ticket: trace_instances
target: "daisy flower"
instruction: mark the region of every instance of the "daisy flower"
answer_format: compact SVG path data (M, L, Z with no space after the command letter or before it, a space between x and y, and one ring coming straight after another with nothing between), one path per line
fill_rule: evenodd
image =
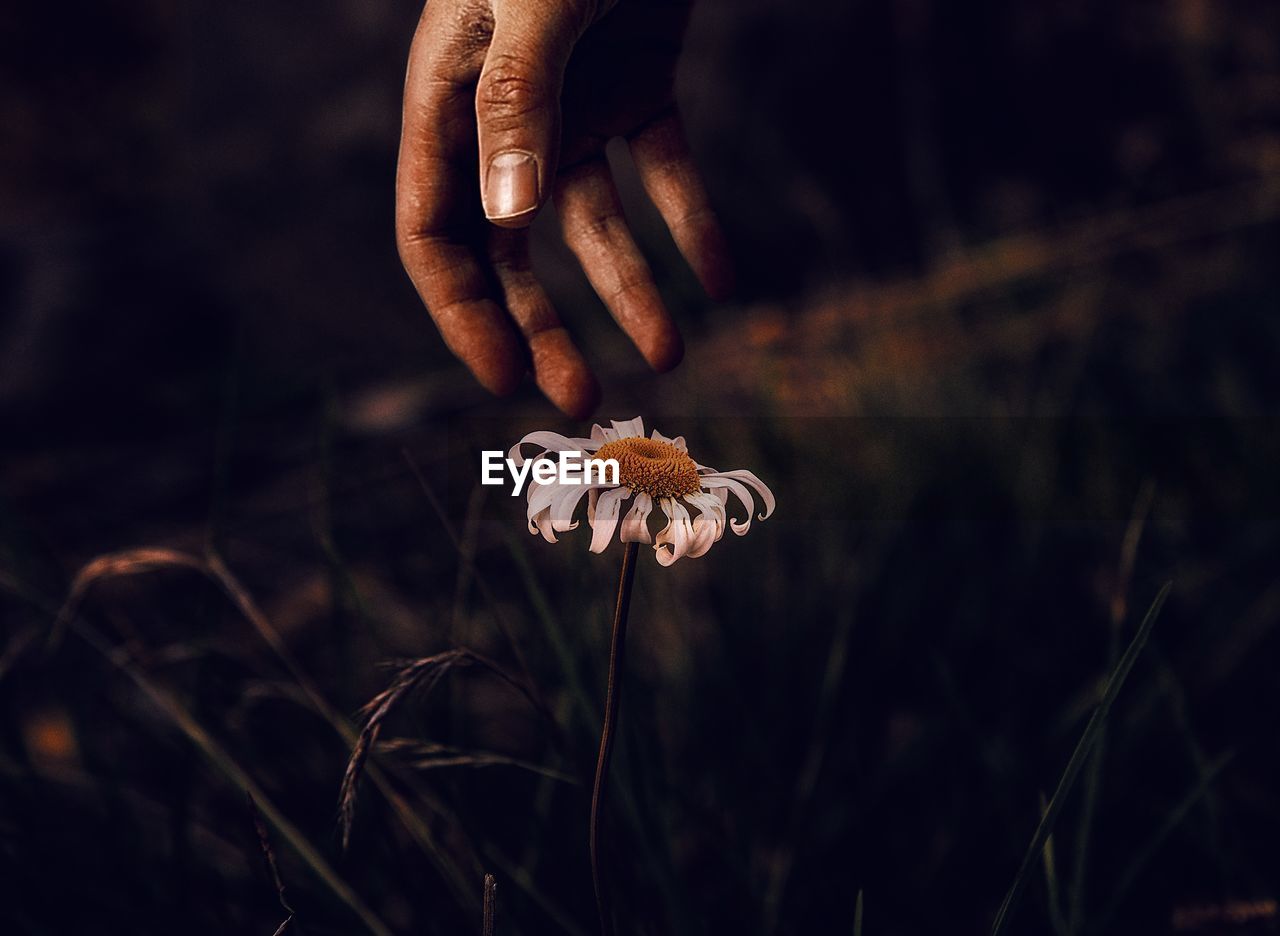
M772 514L776 503L771 490L749 470L718 471L693 461L683 437L668 438L656 430L646 438L641 417L613 422L610 429L594 424L590 438L570 438L548 430L529 433L510 449L509 456L517 467L524 465L523 446L530 445L540 449L535 459L562 452L577 452L585 464L592 460L615 459L618 465L617 483L541 483L530 480L527 514L530 532L556 543L558 534L577 528L573 515L585 494L587 501L587 520L593 531L590 551L602 553L620 526L620 541L653 544L659 564L667 567L683 557L701 557L721 538L727 525L739 536L748 532L755 507L753 491L760 497L764 510L758 517L762 521ZM746 520L728 520L726 509L730 493L746 507ZM654 540L648 524L655 503L668 520Z

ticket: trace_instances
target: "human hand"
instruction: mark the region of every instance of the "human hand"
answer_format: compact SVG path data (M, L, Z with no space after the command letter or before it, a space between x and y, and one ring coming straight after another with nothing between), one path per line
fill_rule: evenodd
M725 245L675 111L672 82L691 0L623 0L610 10L611 0L429 0L414 35L407 72L396 188L396 232L401 259L449 348L488 390L501 395L513 391L531 365L538 388L562 411L581 419L598 403L599 385L530 268L527 227L550 195L555 202L563 237L612 316L655 370L666 371L680 362L684 345L627 225L603 149L613 137L625 137L645 190L666 222L676 244L712 299L726 296L733 279Z

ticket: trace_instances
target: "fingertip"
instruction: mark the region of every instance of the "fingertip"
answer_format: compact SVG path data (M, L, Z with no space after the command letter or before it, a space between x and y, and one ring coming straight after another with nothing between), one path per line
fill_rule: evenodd
M529 342L533 358L535 381L541 391L558 409L575 419L584 419L592 413L599 404L601 392L598 382L579 351L563 328L554 328L534 335Z
M659 373L664 373L672 370L680 364L684 355L684 342L679 332L673 326L668 328L648 342L644 351L644 357L653 370Z
M465 335L453 334L451 347L483 387L496 396L508 396L518 388L527 370L528 363L524 352L511 330L502 323L499 327L470 329Z
M734 297L737 289L736 272L724 235L713 217L704 227L695 244L681 246L689 256L696 259L692 266L707 296L713 301L724 301Z
M726 258L717 262L705 265L698 273L698 278L708 298L716 302L724 302L735 297L737 290L737 281L736 272L730 262Z
M493 355L486 357L482 360L469 363L469 368L480 384L491 393L499 397L509 396L517 390L525 372L523 362Z
M601 389L594 377L588 374L585 378L574 385L558 392L543 390L548 398L555 406L572 419L581 421L590 417L599 405L601 397Z

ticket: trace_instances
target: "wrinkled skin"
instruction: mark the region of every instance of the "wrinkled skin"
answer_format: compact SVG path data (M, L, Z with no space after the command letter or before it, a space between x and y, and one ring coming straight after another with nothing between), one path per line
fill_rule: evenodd
M554 199L563 237L609 311L652 367L662 372L680 363L682 340L657 291L651 271L628 230L603 149L611 138L626 139L644 188L665 220L680 250L712 298L725 296L732 284L725 245L681 129L671 85L690 6L681 0L624 0L607 10L588 0L430 0L423 13L410 51L397 179L397 240L404 265L447 344L486 388L501 395L513 391L531 368L538 387L559 409L579 419L590 413L599 400L599 385L530 268L527 227L548 199Z

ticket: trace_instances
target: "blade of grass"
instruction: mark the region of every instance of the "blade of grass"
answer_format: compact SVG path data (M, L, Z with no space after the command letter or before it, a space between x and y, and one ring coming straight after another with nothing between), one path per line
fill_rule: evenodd
M1097 803L1101 795L1102 777L1107 741L1107 732L1104 725L1100 730L1086 768L1083 793L1083 802L1077 827L1074 856L1070 886L1067 930L1068 936L1077 936L1083 926L1084 896L1088 863L1087 859ZM1109 665L1114 665L1115 652L1110 655Z
M585 688L577 663L563 629L533 569L523 544L508 532L504 538L536 616L554 653L584 728L593 734L601 716Z
M474 564L473 557L465 550L444 506L407 448L401 450L403 457L424 495L437 516L450 542L459 556L461 565L472 577L492 611L496 625L515 658L526 684L535 690L537 685L533 678L523 651L485 578L480 575ZM540 707L545 713L550 711L543 701Z
M300 830L289 821L255 781L215 739L172 697L120 654L95 630L73 617L66 621L66 626L133 682L156 708L169 719L226 779L250 796L259 810L324 884L377 936L391 936L391 931L338 874L309 842Z
M1012 884L997 913L992 928L992 936L998 936L1004 929L1030 877L1031 870L1085 762L1093 750L1107 718L1112 705L1146 643L1152 628L1169 593L1172 583L1166 583L1155 598L1133 639L1111 674L1101 700L1090 719L1066 767L1043 815Z
M1110 602L1107 667L1114 670L1119 652L1121 629L1127 615L1128 596L1138 549L1155 496L1155 484L1148 478L1139 488L1122 541ZM1100 733L1085 775L1084 802L1078 825L1070 891L1067 932L1072 936L1077 936L1083 926L1084 900L1089 848L1096 807L1101 794L1102 777L1107 747L1107 733L1104 725Z
M483 891L483 909L482 936L494 936L496 920L497 890L496 880L492 874L486 874L484 878Z
M854 618L852 611L847 607L837 616L826 659L827 663L814 715L808 720L811 726L809 744L792 793L790 829L803 829L807 811L826 757L831 713L843 679ZM763 933L777 932L782 904L794 864L797 842L788 847L781 849L772 866L763 902Z
M1056 867L1054 837L1051 833L1045 840L1042 856L1048 899L1050 918L1055 934L1062 936L1067 932L1067 923L1062 911L1061 902L1061 892ZM1042 817L1048 806L1043 791L1040 795L1040 805Z
M578 777L529 761L485 750L464 749L440 744L415 741L411 739L391 739L376 743L374 750L379 753L400 755L411 768L425 770L447 767L465 767L480 768L492 766L508 766L523 770L551 780L572 785L582 785Z
M531 875L523 868L517 867L492 845L484 845L485 858L502 872L505 878L515 884L555 925L559 931L569 936L588 936L587 932L575 922L569 912L538 888Z
M1189 716L1187 694L1176 672L1157 646L1153 646L1153 656L1161 672L1166 691L1166 698L1179 731L1186 743L1191 761L1202 781L1207 777L1211 764L1210 759L1197 737ZM1227 889L1231 874L1224 844L1221 818L1222 810L1214 790L1206 785L1204 800L1210 849L1218 868L1220 884L1223 890Z
M217 553L211 551L207 559L168 549L144 548L103 555L86 564L75 576L67 599L57 613L47 646L56 646L59 634L75 621L80 606L95 583L108 578L133 575L168 569L184 569L200 573L220 587L238 611L272 650L296 682L315 712L331 726L350 749L357 742L358 733L350 722L328 703L248 592L233 575ZM479 902L464 870L441 848L429 826L418 816L406 798L394 788L383 770L371 764L366 773L390 804L410 836L442 875L459 905L466 910L479 910ZM419 801L429 805L439 805L410 783Z
M297 913L289 901L268 832L256 803L251 793L246 793L249 810L263 859L277 895L278 902L287 915L276 931L277 936L285 932L292 926L297 930L301 928L296 924Z
M1213 782L1235 757L1235 751L1228 751L1213 761L1189 792L1169 814L1156 832L1131 860L1121 875L1114 891L1101 917L1099 932L1108 932L1110 924L1123 899L1163 844L1182 822L1189 813L1208 793Z
M863 890L860 888L857 893L855 907L853 932L853 936L862 936L863 926L863 917L864 899Z

